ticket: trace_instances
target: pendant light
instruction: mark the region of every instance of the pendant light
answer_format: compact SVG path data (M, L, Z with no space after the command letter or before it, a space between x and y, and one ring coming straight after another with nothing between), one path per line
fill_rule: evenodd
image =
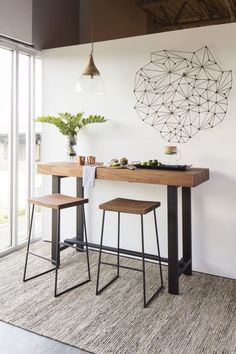
M80 77L76 85L76 91L79 92L84 92L94 94L104 94L105 92L105 86L99 71L94 62L93 55L94 48L93 35L93 31L92 4L92 0L90 0L90 23L91 45L91 50L88 63Z

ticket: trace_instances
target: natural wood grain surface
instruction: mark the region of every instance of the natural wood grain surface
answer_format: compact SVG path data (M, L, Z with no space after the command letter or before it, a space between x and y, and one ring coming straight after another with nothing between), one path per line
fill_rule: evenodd
M47 195L39 197L33 198L29 198L29 202L36 205L46 207L53 209L62 209L71 207L88 203L88 199L84 198L73 197L71 196L55 193L56 194Z
M134 214L146 214L160 206L160 202L151 201L135 200L128 199L122 198L118 198L114 199L99 205L99 208L105 210L118 212Z
M141 183L154 184L189 187L195 187L208 180L209 180L209 169L205 168L191 168L185 171L156 170L151 170L139 169L135 170L123 169L117 169L102 167L97 167L96 174L97 179L132 182ZM50 175L72 177L83 177L83 166L78 165L77 163L67 162L54 162L52 163L39 163L37 166L37 173L46 175Z

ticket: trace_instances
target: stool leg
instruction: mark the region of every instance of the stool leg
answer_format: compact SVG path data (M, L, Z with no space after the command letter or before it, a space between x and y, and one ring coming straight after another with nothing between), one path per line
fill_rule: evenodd
M82 207L82 211L83 225L85 238L86 250L87 263L88 275L89 280L91 280L90 268L89 255L88 247L87 230L85 216L84 204Z
M52 259L49 259L43 256L30 252L30 244L32 232L33 221L35 205L33 203L32 209L29 232L27 246L26 257L24 271L23 278L23 282L36 278L40 276L48 273L56 269L54 268L52 268L48 270L35 275L28 278L26 278L26 273L27 269L28 259L29 254L40 258L46 260L50 262L52 262Z
M26 280L26 273L28 261L28 257L30 245L30 243L32 231L33 220L34 212L35 205L33 203L32 209L30 223L28 239L27 246L26 257L24 270L23 281L24 283Z
M118 212L118 233L117 248L117 276L119 276L120 262L120 212Z
M57 227L58 231L57 236L57 245L56 258L57 262L56 265L55 280L55 284L54 297L57 297L68 292L77 288L85 284L91 280L90 271L89 258L88 249L87 236L87 232L85 220L84 206L82 206L82 218L84 222L84 230L85 234L86 250L87 257L88 275L88 279L85 280L79 283L60 292L57 291L58 274L58 270L60 265L60 212L58 209L57 218Z
M96 291L96 295L100 294L100 293L104 290L117 279L118 279L119 275L119 258L118 256L117 271L117 275L110 281L100 289L99 288L100 269L102 263L101 260L102 250L103 236L104 230L105 214L105 210L103 210L102 226L101 231L101 236L99 254L98 267L97 276ZM118 224L119 225L119 221ZM119 228L119 226L117 227ZM105 262L104 264L106 264ZM119 231L118 232L119 234Z
M60 210L57 210L56 215L57 234L56 237L56 260L55 277L55 284L54 293L54 297L57 297L57 289L58 273L58 269L60 265Z
M143 215L141 215L141 234L142 250L142 258L143 274L143 293L144 299L143 297L144 303L144 307L145 309L147 305L146 300L146 288L145 283L146 285L145 272L145 266L144 249L144 238L143 221Z
M163 286L163 281L162 268L161 261L160 248L159 243L158 230L157 225L156 214L156 210L153 211L154 215L154 219L155 229L156 234L157 248L159 260L159 268L160 272L161 284L161 289Z
M143 221L143 215L141 215L141 225L142 245L142 251L143 271L143 284L144 304L144 308L146 308L149 304L157 295L163 287L163 280L162 271L160 251L158 234L157 223L155 209L154 212L154 220L156 237L158 254L159 258L159 266L160 274L161 284L156 291L149 299L147 302L146 297L146 288L145 269L144 249L144 240Z
M100 294L99 293L99 280L100 274L101 258L102 248L103 236L104 230L105 214L105 210L103 210L102 224L101 233L100 243L99 254L98 266L97 275L96 291L96 295Z

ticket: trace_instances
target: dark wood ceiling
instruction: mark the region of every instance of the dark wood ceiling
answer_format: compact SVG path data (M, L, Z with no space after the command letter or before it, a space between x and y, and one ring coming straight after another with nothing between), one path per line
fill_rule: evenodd
M91 17L93 22L93 39L95 42L168 31L194 27L227 23L236 22L236 0L33 0L33 44L39 49L43 49L91 42L92 38L91 33Z
M236 0L138 0L137 5L146 13L148 21L147 20L148 33L162 32L187 28L219 24L232 22L236 21Z

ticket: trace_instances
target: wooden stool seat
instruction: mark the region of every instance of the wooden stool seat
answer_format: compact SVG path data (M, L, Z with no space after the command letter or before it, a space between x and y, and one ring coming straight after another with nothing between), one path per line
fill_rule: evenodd
M47 207L53 209L57 209L57 210L85 204L86 203L88 203L88 199L84 198L73 197L71 196L60 194L50 194L52 195L47 195L39 197L33 198L29 198L29 203L40 206Z
M154 210L160 206L160 202L134 200L122 198L117 198L99 205L99 208L104 210L118 212L143 215L148 213L153 210Z

